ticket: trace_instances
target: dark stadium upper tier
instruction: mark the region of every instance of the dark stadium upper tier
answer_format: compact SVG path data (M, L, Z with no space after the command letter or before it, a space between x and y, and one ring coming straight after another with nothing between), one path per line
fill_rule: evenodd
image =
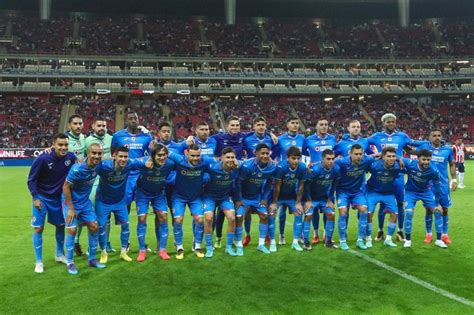
M407 28L402 28L388 21L368 22L357 24L338 24L327 22L304 20L239 20L236 25L226 25L223 21L181 20L176 19L116 17L88 18L70 18L63 16L57 16L48 21L40 21L37 16L3 15L0 19L0 36L4 47L10 52L67 53L105 55L120 55L137 53L179 56L238 56L293 57L391 58L458 56L474 56L474 21L448 21L440 23L426 22L411 25Z

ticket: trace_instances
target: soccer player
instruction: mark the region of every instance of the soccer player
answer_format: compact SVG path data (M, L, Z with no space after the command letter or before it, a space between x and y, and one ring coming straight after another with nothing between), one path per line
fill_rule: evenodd
M210 135L210 131L208 123L203 121L197 124L195 128L195 136L192 137L193 143L197 144L200 147L202 156L206 156L212 158L216 156L217 143L215 139L208 136Z
M321 162L322 157L322 152L327 149L333 150L337 143L336 137L333 135L328 133L329 124L327 119L319 119L316 123L316 133L306 138L304 142L303 151L305 154L310 156L311 163ZM312 220L314 231L314 236L312 242L313 244L317 244L320 240L318 231L319 227L320 216L319 211L315 211L312 216Z
M449 215L448 212L451 206L450 189L455 191L457 187L456 172L456 166L454 160L453 151L451 147L442 143L442 132L438 129L433 129L429 134L429 141L417 141L417 149L427 149L432 153L431 164L434 165L439 172L440 176L440 199L436 201L442 208L443 229L441 238L447 245L451 244L448 234ZM432 221L433 219L432 212L427 209L425 217L426 232L427 232L424 243L431 243L432 239ZM452 179L450 183L449 176L450 175ZM450 174L448 175L448 166ZM433 185L432 187L434 193L435 193Z
M457 171L457 177L459 181L459 183L458 188L462 189L465 188L464 181L465 168L464 163L465 154L467 151L463 143L463 139L459 138L457 139L456 139L455 143L452 147L454 155Z
M430 151L425 149L417 151L418 161L405 159L405 171L408 175L408 179L405 186L406 191L405 196L406 212L405 233L406 239L404 245L405 248L410 248L412 245L411 235L412 229L412 223L415 207L417 201L422 201L425 208L434 213L435 217L435 224L437 235L437 239L435 245L442 248L447 248L447 245L441 240L443 225L442 212L441 208L437 204L437 200L440 200L440 177L439 172L434 165L430 163L432 155ZM431 187L434 184L434 194Z
M270 255L270 251L265 247L265 240L268 230L268 214L267 205L274 174L276 170L276 165L270 161L270 148L265 143L257 145L255 153L256 157L248 160L243 163L240 169L240 173L236 183L236 206L237 210L236 219L236 235L237 255L243 256L242 231L242 224L244 212L248 209L257 213L260 219L259 230L259 243L257 250ZM270 249L275 252L276 246Z
M87 154L87 159L83 162L74 165L69 172L63 186L63 199L64 197L63 210L67 233L65 241L66 248L67 268L69 274L74 275L79 274L73 260L74 252L74 242L77 225L81 223L87 225L89 246L88 253L88 265L95 268L102 269L106 267L104 264L99 263L96 259L96 254L98 239L98 229L97 218L89 198L97 173L97 167L101 161L102 155L102 149L100 145L96 144L92 144L89 148Z
M205 224L204 229L206 245L206 257L210 258L213 256L212 231L213 218L216 207L227 217L228 223L226 246L225 252L232 256L237 255L232 246L235 234L235 207L232 199L232 195L237 177L238 177L239 171L237 167L238 163L235 156L235 152L232 148L228 147L222 150L221 160L211 165L206 171L209 176L208 184L206 184L203 196L203 208L205 219Z
M183 236L183 222L186 206L188 206L193 217L195 225L193 230L195 254L198 258L203 258L204 254L201 248L201 244L203 236L203 218L202 193L204 172L216 160L206 157L201 157L200 147L195 144L189 145L187 155L183 156L175 154L170 154L169 158L173 160L176 164L176 179L172 197L174 229L174 234L177 250L176 259L184 259Z
M147 224L146 222L149 206L150 204L158 220L159 226L158 231L159 235L157 240L159 244L158 249L159 257L164 260L169 260L170 258L166 250L168 235L168 228L167 217L168 207L164 190L165 190L166 182L169 175L175 168L175 164L172 160L168 159L169 152L167 147L162 144L157 144L153 146L151 153L151 160L154 166L150 169L146 168L142 169L137 183L136 200L138 217L137 230L137 236L139 244L139 254L136 261L141 262L145 260L147 255L146 244L145 244Z
M93 133L85 139L85 148L87 151L91 144L96 143L101 144L103 151L103 158L111 159L111 150L112 136L107 133L107 124L106 120L102 117L95 117L92 124ZM115 249L111 245L109 240L110 230L110 217L107 222L107 252L115 252ZM95 198L96 192L99 182L99 177L97 177L95 182L90 196L93 206L95 205ZM80 246L79 243L76 245Z
M376 206L379 202L382 211L386 211L390 213L387 235L384 244L389 247L394 247L398 246L392 241L392 236L395 230L398 210L394 193L394 183L399 174L403 174L403 171L397 159L395 147L384 147L382 151L382 159L376 161L370 165L369 170L371 176L367 182L368 222L366 236L366 246L371 249L372 245L372 221Z
M264 117L258 116L253 121L253 127L254 133L250 135L244 139L244 148L247 158L251 158L255 157L255 150L258 144L263 143L267 144L271 149L273 146L273 141L271 135L267 133L267 125L266 121Z
M340 170L339 166L335 165L335 155L333 151L329 149L325 149L322 153L322 161L316 163L311 166L311 171L308 176L305 185L305 219L303 223L303 234L304 244L303 248L306 250L311 250L311 244L309 240L310 227L314 211L321 212L326 216L325 227L326 235L325 246L329 248L338 248L332 240L335 225L334 204L334 192L340 177Z
M372 155L373 153L366 138L361 136L361 126L360 121L356 120L351 120L348 127L347 126L348 133L343 135L341 139L334 147L334 152L336 156L340 156L344 157L349 156L350 150L353 144L360 144L367 155Z
M303 221L302 216L304 211L301 203L307 171L306 165L301 160L302 156L300 148L295 147L291 147L286 151L287 159L279 163L274 176L275 180L272 199L269 208L269 214L268 219L269 223L270 247L270 251L276 251L275 232L275 218L274 214L278 212L278 208L285 207L289 208L290 213L294 214L293 235L292 249L299 251L303 251L297 240L301 237Z
M106 228L107 220L113 212L116 224L121 224L121 235L120 233L121 245L120 258L125 261L129 262L133 260L127 255L130 234L129 221L129 214L127 210L126 195L127 180L131 171L145 169L145 161L141 159L129 159L129 149L123 146L113 148L112 160L105 160L97 167L97 172L100 177L99 185L97 189L95 206L99 227L99 243L101 250L100 263L106 264L108 259L108 254L106 250Z
M161 144L168 148L169 152L173 152L180 155L183 155L185 150L187 146L185 141L178 143L172 140L172 131L171 124L168 122L163 122L158 125L158 139L157 143Z
M381 121L382 121L384 130L380 132L377 132L368 138L367 140L373 151L382 152L383 147L394 147L396 151L397 157L403 157L403 149L406 147L414 144L414 142L409 136L402 132L396 130L396 116L391 113L387 113L382 116ZM404 240L403 232L404 220L404 209L403 205L404 201L404 177L401 173L395 182L395 196L397 201L398 221L398 226L397 237L400 242ZM375 240L383 240L383 229L385 214L379 207L378 218L378 232Z
M28 187L32 197L32 216L31 225L34 229L32 237L36 260L35 273L42 273L44 269L42 254L43 236L44 225L47 216L49 223L55 225L56 251L55 262L66 263L66 258L64 255L64 219L62 211L61 198L62 186L67 175L76 160L76 156L72 152L68 152L68 136L63 133L59 133L53 136L53 151L49 153L45 153L37 157L34 161L31 167L28 178Z
M368 248L364 242L367 225L367 220L368 216L367 209L367 202L365 194L365 174L368 170L370 165L376 160L372 157L364 155L363 149L360 144L355 144L351 147L349 156L341 159L336 160L336 164L340 167L341 176L336 188L337 202L339 212L338 225L340 240L340 248L343 250L349 250L346 240L346 232L347 212L351 205L357 209L359 217L357 247L364 250Z

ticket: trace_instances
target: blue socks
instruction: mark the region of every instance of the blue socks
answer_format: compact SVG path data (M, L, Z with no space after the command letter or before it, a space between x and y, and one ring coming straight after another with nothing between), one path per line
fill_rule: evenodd
M212 247L213 245L213 240L212 233L210 234L205 234L205 237L206 247Z
M139 250L144 250L146 249L145 244L146 234L147 224L138 222L137 225L137 237L139 245ZM155 231L156 233L156 228Z
M319 225L320 217L319 209L315 207L312 219L312 224L316 235L319 229Z
M36 260L36 262L42 262L43 258L42 257L42 251L43 237L43 233L38 233L34 231L32 236L33 238L33 243ZM73 246L74 248L74 244L73 242Z
M55 235L56 241L56 256L59 256L57 257L64 255L64 245L65 233L64 226L59 226L61 227L56 227L56 231Z
M384 227L384 224L385 214L382 208L382 206L379 206L378 217L378 227L379 231L383 231Z
M396 223L389 222L388 225L388 229L387 234L388 236L392 236L395 231L396 225Z
M346 226L347 218L346 220L347 215L339 215L338 222L338 230L341 243L342 242L346 241Z
M286 206L285 206L281 208L279 214L279 229L280 235L284 235L286 220Z
M305 242L308 242L309 240L309 236L311 224L311 222L309 221L304 220L303 223L303 238Z
M426 233L431 234L432 232L432 226L433 216L431 212L427 211L427 213L425 215L425 221Z
M174 231L174 235L176 246L182 246L183 242L183 234L182 223L174 223L173 227Z
M128 223L121 225L121 232L120 236L121 242L121 248L123 249L127 248L130 237L130 228Z
M75 243L79 243L80 237L82 232L83 226L79 224L78 224L76 229L75 242Z
M435 219L435 227L437 235L437 240L439 240L441 239L441 235L443 231L443 218L442 213L437 211L437 212L434 213Z
M413 209L407 209L406 214L405 229L406 239L409 240L411 239L412 224L413 216Z
M242 240L242 236L243 230L242 226L236 226L235 231L235 238L236 242L241 242Z
M250 235L251 223L251 217L248 219L244 218L244 225L245 231L247 235Z
M89 247L88 251L89 253L88 260L91 261L95 259L98 245L98 239L99 235L97 231L95 232L91 232L88 228L88 237ZM104 243L106 243L106 239L105 226L104 227L104 241L105 239Z
M166 221L165 223L161 223L159 226L160 233L159 238L159 250L161 250L166 249L167 245L169 229L168 228L168 224Z
M264 224L260 223L259 226L259 245L263 245L264 243L264 241L268 231L268 224Z
M196 246L198 244L200 245L202 242L203 236L203 232L204 228L203 224L200 224L196 222L195 225L195 229L194 238Z
M448 216L447 214L442 216L443 222L443 226L442 233L444 234L448 234L449 218L449 214Z
M403 230L404 226L405 214L405 210L403 204L404 203L397 205L398 209L398 228L401 232ZM413 217L413 212L412 214L412 219Z
M364 239L366 232L367 228L367 224L368 216L367 212L361 212L359 213L358 228L358 239Z
M106 248L107 237L106 232L106 227L105 225L103 226L99 226L99 234L98 239L99 245L101 250L105 250Z
M227 247L231 247L232 246L235 234L232 232L228 232L227 234L227 238L226 243ZM242 229L241 227L240 229Z
M70 235L72 234L67 233L65 238L66 256L67 260L67 264L69 264L73 263L74 248L75 240L75 235Z
M276 218L273 216L268 216L268 233L270 237L271 240L275 240L275 235L276 225L275 227Z
M367 222L367 226L365 235L366 237L370 237L372 236L373 228L373 224L374 223L370 222L371 223Z
M303 227L303 219L302 215L296 215L294 216L293 233L293 239L298 240L301 235Z
M217 214L217 216L215 220L216 224L215 231L216 229L216 237L218 238L222 238L222 235L223 227L225 219L225 213L224 215L223 211L218 211Z
M335 225L335 221L333 221L327 220L325 225L326 233L326 242L331 242L334 230Z

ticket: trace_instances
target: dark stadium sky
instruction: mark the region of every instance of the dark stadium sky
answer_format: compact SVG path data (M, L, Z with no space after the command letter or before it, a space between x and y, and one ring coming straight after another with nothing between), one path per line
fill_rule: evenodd
M356 18L397 18L397 0L237 0L237 16L296 17ZM185 16L223 16L224 10L224 0L143 0L137 1L103 0L53 0L53 11L86 11L116 14L133 12L162 15ZM411 0L411 17L414 18L474 16L474 0ZM39 0L2 0L0 4L0 9L38 10Z

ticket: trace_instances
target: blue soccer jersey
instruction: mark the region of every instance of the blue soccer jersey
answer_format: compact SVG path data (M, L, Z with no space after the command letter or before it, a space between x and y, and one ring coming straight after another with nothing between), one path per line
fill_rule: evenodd
M141 169L139 178L137 183L137 187L146 195L153 196L163 193L165 188L167 179L169 175L175 168L175 163L170 159L166 159L165 163L161 166L155 165L152 169L146 168Z
M258 165L257 160L253 158L246 161L241 165L239 177L238 177L236 186L237 200L245 199L258 201L267 200L269 195L272 182L276 169L276 164L271 162L270 162L265 165Z
M425 149L429 150L432 154L431 162L429 163L436 167L439 172L440 176L440 182L442 186L449 186L449 171L448 173L449 164L454 161L454 156L453 151L450 145L443 145L439 147L435 147L428 141L416 141L415 146L419 149Z
M429 167L426 169L421 169L417 160L404 159L405 167L405 173L409 176L405 185L406 191L421 193L431 190L432 185L436 186L439 191L440 180L440 176L439 172L435 166L430 163Z
M66 181L72 185L72 197L72 203L76 209L87 209L91 204L89 198L95 179L98 174L98 166L91 168L84 162L76 164L72 167L67 176Z
M277 200L296 200L298 187L299 183L305 181L307 172L306 165L302 162L299 163L295 169L291 169L288 162L285 160L278 163L277 168L275 172L274 178L277 180L281 180L280 192Z
M349 156L350 152L350 150L354 144L358 144L361 145L365 154L369 155L373 154L373 152L370 148L367 138L361 137L354 138L349 135L350 134L345 134L337 144L335 145L334 150L335 155L344 157Z
M235 186L235 182L239 174L239 169L234 169L228 172L223 169L223 162L217 162L210 165L210 166L206 171L209 175L209 180L206 185L204 195L212 198L216 200L220 200L231 197L232 193L234 192Z
M143 157L148 154L150 143L152 141L152 137L148 134L140 132L137 134L130 134L127 129L123 129L118 131L113 135L111 147L114 148L122 146L129 148L129 158L133 159Z
M244 149L246 153L247 158L251 158L255 157L255 152L257 145L263 143L267 145L272 149L273 147L273 141L270 135L266 133L261 136L257 135L257 133L253 133L245 138L244 141Z
M132 170L139 172L140 169L145 168L146 159L129 159L125 167L120 170L116 170L114 160L107 160L103 161L98 165L97 169L100 179L96 195L96 200L106 204L115 204L124 200L126 191L127 179Z
M395 194L394 183L399 175L404 173L400 166L397 160L392 167L385 167L383 159L380 159L371 164L368 170L371 176L367 182L367 187L369 191L378 193L383 194Z
M216 156L217 145L217 141L214 138L210 137L205 141L203 141L198 137L194 136L194 143L198 145L201 151L201 155L207 157L211 157L211 158Z
M309 155L311 163L318 162L322 160L322 152L327 149L333 150L337 142L335 136L327 133L323 138L315 134L308 137L304 140L303 151L304 155Z
M391 147L395 148L397 156L402 157L403 155L403 148L409 145L413 145L414 142L405 132L396 131L391 134L384 132L378 132L374 134L367 139L369 145L372 146L372 150L381 153L384 147Z
M168 148L169 152L171 153L175 153L180 155L184 155L184 151L187 149L187 145L185 141L181 142L175 142L171 140L167 141L162 141L160 140L156 143L161 144Z
M302 134L291 135L287 132L278 137L278 144L274 148L272 153L272 157L276 157L279 161L283 161L287 159L286 152L289 148L293 146L297 147L304 153L303 149L305 138Z
M338 191L352 194L361 191L365 191L365 174L368 170L370 166L375 160L373 157L368 156L364 156L358 165L354 165L352 161L350 156L344 158L336 160L336 165L340 166L340 172L341 176L336 189Z
M340 170L339 166L335 165L331 168L327 169L319 162L311 166L311 171L307 178L305 185L305 193L304 191L305 200L309 200L318 201L320 200L325 201L330 198L334 198L334 193L337 183L340 178Z

